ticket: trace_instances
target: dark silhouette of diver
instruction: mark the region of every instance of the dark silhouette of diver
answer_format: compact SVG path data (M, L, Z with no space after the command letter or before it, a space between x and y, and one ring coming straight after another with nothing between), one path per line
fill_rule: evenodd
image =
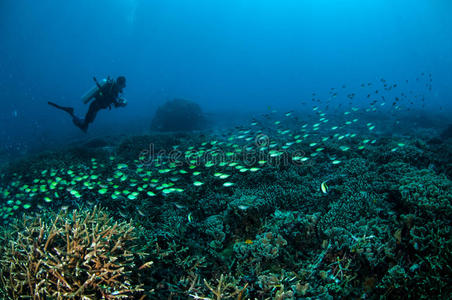
M108 108L111 109L111 105L118 107L124 107L127 103L125 99L119 95L123 93L123 90L126 86L126 80L124 76L120 76L115 80L109 78L99 83L95 77L93 78L98 88L91 93L84 99L84 103L86 104L93 99L89 107L88 111L83 119L74 115L74 109L71 107L66 107L60 106L52 102L48 102L48 104L64 111L68 113L72 116L74 124L86 133L88 128L88 125L93 122L99 110Z

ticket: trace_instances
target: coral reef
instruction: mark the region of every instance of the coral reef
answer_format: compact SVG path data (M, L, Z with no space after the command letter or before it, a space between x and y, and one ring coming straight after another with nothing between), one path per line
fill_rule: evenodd
M159 131L190 131L204 128L206 124L206 119L200 107L197 103L183 99L173 99L175 100L168 101L158 108L151 124L151 129Z
M138 256L144 259L144 254L139 252L135 241L137 229L131 224L127 222L114 222L105 210L94 208L92 212L86 210L69 212L62 212L57 215L44 215L40 217L25 216L23 220L18 220L14 225L14 229L3 228L1 248L0 275L2 285L0 289L5 297L16 299L28 297L35 299L105 299L128 298L143 292L143 286L134 282L138 275L131 273L139 269L135 265ZM148 262L143 268L150 266L153 262Z
M451 145L446 142L434 143L418 137L383 136L375 132L373 123L366 124L364 130L354 127L353 119L340 126L332 123L343 118L327 120L319 115L319 121L312 126L293 119L253 121L249 127L223 130L213 133L165 133L126 137L109 151L77 148L39 155L11 165L0 174L0 215L4 224L2 270L5 296L14 297L47 287L45 297L71 294L76 287L84 286L87 297L140 297L144 295L151 299L290 299L303 298L326 299L355 298L371 299L388 298L440 299L451 293L452 256L451 223L452 218ZM76 264L74 256L68 255L66 236L80 245L75 251L80 259L97 259L87 238L113 228L116 232L107 240L101 239L98 244L106 249L101 256L112 272L90 281L91 271L100 272L101 265ZM31 217L44 209L58 211L62 208L67 210L57 217L40 214L39 218ZM36 275L37 281L27 280L27 268ZM148 253L153 262L151 268L141 253ZM52 271L42 276L55 267L67 284ZM106 210L88 212L99 204ZM126 282L130 283L124 293L114 294L121 290ZM16 221L22 214L26 214L24 221ZM78 208L75 218L70 212ZM113 249L119 240L120 248Z

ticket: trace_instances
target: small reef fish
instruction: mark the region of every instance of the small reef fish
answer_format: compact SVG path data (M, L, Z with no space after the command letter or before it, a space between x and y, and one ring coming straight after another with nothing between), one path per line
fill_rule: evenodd
M325 181L321 183L320 187L323 194L327 194L328 192L328 190L327 181Z

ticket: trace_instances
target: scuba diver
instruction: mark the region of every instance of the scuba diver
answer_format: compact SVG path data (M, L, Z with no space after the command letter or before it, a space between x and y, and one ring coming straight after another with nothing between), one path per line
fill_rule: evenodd
M111 111L111 105L118 107L124 107L127 105L127 101L119 94L123 94L123 90L126 86L126 79L124 76L120 76L115 80L109 77L98 82L94 76L93 79L96 84L97 85L87 92L82 98L83 102L86 104L93 100L90 105L87 113L84 118L80 118L74 115L74 109L71 107L64 107L48 101L48 104L64 111L71 115L74 124L86 133L88 128L88 125L93 122L99 110L109 108Z

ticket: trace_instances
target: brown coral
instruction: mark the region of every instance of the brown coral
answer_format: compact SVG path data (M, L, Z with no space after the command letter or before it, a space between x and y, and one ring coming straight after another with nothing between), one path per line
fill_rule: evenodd
M3 235L0 249L3 253L0 263L0 276L3 295L13 299L24 297L36 299L106 299L125 298L142 291L142 286L131 281L131 272L135 267L133 254L142 255L134 249L135 229L129 222L116 223L104 210L95 208L92 212L85 210L70 213L64 212L49 218L47 214L39 217L24 217L23 221L17 221L14 230L5 230Z

